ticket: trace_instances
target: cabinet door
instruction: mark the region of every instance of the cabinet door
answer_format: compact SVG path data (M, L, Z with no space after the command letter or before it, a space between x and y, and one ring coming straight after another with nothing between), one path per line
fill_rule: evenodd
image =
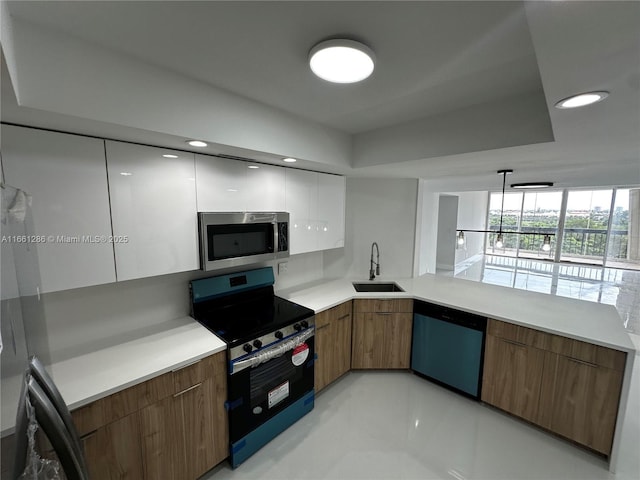
M354 316L353 339L352 368L361 369L402 369L409 368L410 360L412 315L408 313L382 313L359 313Z
M117 272L117 277L119 281L198 269L196 200L194 158L193 154L118 142L106 141L113 229L114 235L118 241L114 243ZM179 158L164 158L165 154L176 154Z
M120 479L137 480L142 478L143 465L139 439L138 413L134 413L98 429L94 432L88 434L82 438L83 446L91 480L113 480Z
M351 302L348 302L348 312L344 312L345 308L342 308L342 311L337 311L337 317L335 320L335 327L333 331L334 335L335 355L336 360L335 365L334 380L350 370L351 366L352 336L352 323Z
M203 155L196 155L197 211L210 212L241 212L247 210L247 199L248 191L247 178L248 166L247 162Z
M181 408L180 399L170 396L146 407L140 411L140 422L144 475L144 479L171 480L180 480L184 471L186 461L184 447L184 440L181 425Z
M259 168L247 168L246 177L246 211L286 211L285 191L286 179L285 168L281 167L266 165L250 165L250 166Z
M550 428L557 433L606 455L610 455L622 382L622 372L579 360L563 356L558 356L554 390L553 410Z
M316 218L318 197L318 173L292 169L286 169L286 209L290 214L289 230L290 234L290 253L295 254L317 251L317 239L318 235Z
M545 352L541 350L491 335L486 335L483 383L482 388L482 400L503 410L533 422L537 421L539 399L541 386Z
M320 250L344 247L345 227L345 178L341 176L324 174L318 174L318 204L317 213L318 249Z
M39 267L41 292L49 292L114 282L116 278L112 244L108 240L112 234L104 150L104 142L97 139L6 125L2 125L2 162L6 183L26 192L32 199L32 220L28 216L22 234L42 236L47 240L30 245L37 251Z
M316 315L316 323L315 346L317 355L317 359L314 364L315 386L316 393L333 381L334 348L334 324L331 320L332 312L329 310Z

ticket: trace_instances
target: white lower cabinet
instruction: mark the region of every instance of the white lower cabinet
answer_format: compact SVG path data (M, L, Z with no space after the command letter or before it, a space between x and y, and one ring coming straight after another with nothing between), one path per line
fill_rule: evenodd
M197 242L197 217L194 154L120 142L107 141L106 146L112 216L117 277L118 281L199 269ZM168 154L179 158L164 158Z
M2 124L2 162L6 183L27 192L31 199L31 219L28 215L24 222L24 234L33 236L28 246L37 252L41 292L51 292L107 283L116 281L112 244L110 238L112 234L109 214L109 202L103 140ZM20 221L20 211L28 198L14 198L16 214L12 221Z

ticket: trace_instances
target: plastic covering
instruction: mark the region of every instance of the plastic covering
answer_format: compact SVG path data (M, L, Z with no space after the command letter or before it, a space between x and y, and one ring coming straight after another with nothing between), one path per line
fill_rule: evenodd
M61 480L60 465L57 461L53 460L43 459L36 450L36 433L39 427L36 417L35 410L30 401L28 391L24 398L27 417L28 418L27 435L28 444L27 449L26 466L24 471L18 478L18 480Z

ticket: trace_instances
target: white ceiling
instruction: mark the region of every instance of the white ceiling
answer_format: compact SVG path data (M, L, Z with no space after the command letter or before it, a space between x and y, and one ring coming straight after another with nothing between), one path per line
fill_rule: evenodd
M139 2L22 2L8 2L12 16L110 49L295 115L353 135L354 141L383 130L448 115L466 109L537 93L545 101L553 133L550 141L448 155L394 159L342 169L344 173L361 175L423 177L474 188L485 182L495 185L495 169L515 168L519 181L550 180L560 185L613 183L640 184L640 2L573 2L459 1L301 2ZM375 51L378 63L373 76L359 85L332 85L313 77L305 59L310 48L319 41L340 34L365 42ZM610 90L607 101L575 111L560 111L551 106L561 98L588 90Z

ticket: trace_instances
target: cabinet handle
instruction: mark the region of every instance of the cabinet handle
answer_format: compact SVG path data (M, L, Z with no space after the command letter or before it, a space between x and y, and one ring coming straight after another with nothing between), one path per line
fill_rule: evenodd
M570 357L566 357L571 361L580 364L588 366L594 368L598 368L598 365L593 363L577 359Z
M328 323L321 326L315 328L317 329L314 330L318 331L326 328L329 327L330 324Z
M352 315L349 313L344 315L343 315L337 318L339 319L336 320L341 320L349 317Z
M201 382L177 393L173 395L174 398L182 395L189 391L193 390L201 386L202 384L202 382Z
M506 343L507 343L518 346L524 347L528 346L526 344L518 342L513 340L502 338L501 340Z
M394 313L392 312L376 312L376 314L381 315L391 315Z
M189 367L194 365L198 363L201 360L197 360L192 362L175 369L172 370L172 373L178 372Z

